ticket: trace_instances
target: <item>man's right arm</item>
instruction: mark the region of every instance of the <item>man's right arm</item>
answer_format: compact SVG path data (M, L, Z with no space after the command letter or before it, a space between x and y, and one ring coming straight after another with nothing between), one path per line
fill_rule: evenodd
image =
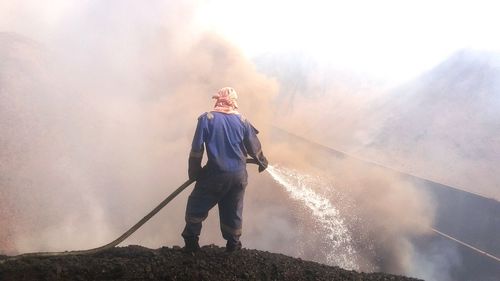
M204 127L203 116L200 116L198 119L197 127L193 138L192 145L189 157L188 166L188 171L189 179L196 180L199 176L202 170L201 164L204 152Z

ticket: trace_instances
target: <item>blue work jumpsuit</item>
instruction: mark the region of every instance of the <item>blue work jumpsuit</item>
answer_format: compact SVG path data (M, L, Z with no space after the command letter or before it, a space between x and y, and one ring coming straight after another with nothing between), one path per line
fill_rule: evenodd
M248 155L255 159L258 165L264 169L267 165L267 160L262 153L260 141L257 137L258 131L244 118L238 114L229 114L212 111L201 115L198 119L198 123L192 144L189 160L189 177L198 181L188 199L185 217L186 225L182 233L183 239L197 241L201 231L202 223L208 215L209 210L218 204L221 230L223 238L227 240L227 247L241 246L240 238L242 231L242 215L244 194L247 182L246 160ZM204 146L206 147L208 159L206 166L201 169L201 162L204 151Z

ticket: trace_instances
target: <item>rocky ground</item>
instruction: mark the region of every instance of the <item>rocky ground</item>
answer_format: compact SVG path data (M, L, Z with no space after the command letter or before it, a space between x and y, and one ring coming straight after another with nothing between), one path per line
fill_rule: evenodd
M202 247L201 251L193 255L185 253L178 247L170 248L150 249L139 246L132 246L115 248L95 255L77 256L34 257L18 259L11 259L5 256L0 256L0 281L14 280L18 281L27 280L180 280L320 280L416 280L417 279L380 273L361 273L294 258L279 254L247 249L232 253L226 253L224 248L211 245Z

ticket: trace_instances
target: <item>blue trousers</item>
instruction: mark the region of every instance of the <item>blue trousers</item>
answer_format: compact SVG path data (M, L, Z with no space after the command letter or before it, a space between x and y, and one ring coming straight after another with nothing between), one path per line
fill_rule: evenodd
M188 199L185 217L186 225L182 234L185 240L198 240L202 227L202 223L208 215L208 212L217 204L219 209L220 227L223 237L227 242L228 246L242 245L239 240L242 230L242 217L244 194L247 183L247 172L244 170L239 172L210 174L201 178L197 181L193 190Z

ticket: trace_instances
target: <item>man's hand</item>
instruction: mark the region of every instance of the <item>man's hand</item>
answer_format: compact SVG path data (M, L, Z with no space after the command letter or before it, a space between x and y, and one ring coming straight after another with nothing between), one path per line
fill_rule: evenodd
M268 166L268 162L267 158L266 158L262 155L261 159L260 160L258 171L261 172L265 170Z
M262 155L259 160L251 158L247 159L246 158L246 163L249 164L255 164L259 166L258 169L259 172L261 172L265 170L268 166L268 160Z

